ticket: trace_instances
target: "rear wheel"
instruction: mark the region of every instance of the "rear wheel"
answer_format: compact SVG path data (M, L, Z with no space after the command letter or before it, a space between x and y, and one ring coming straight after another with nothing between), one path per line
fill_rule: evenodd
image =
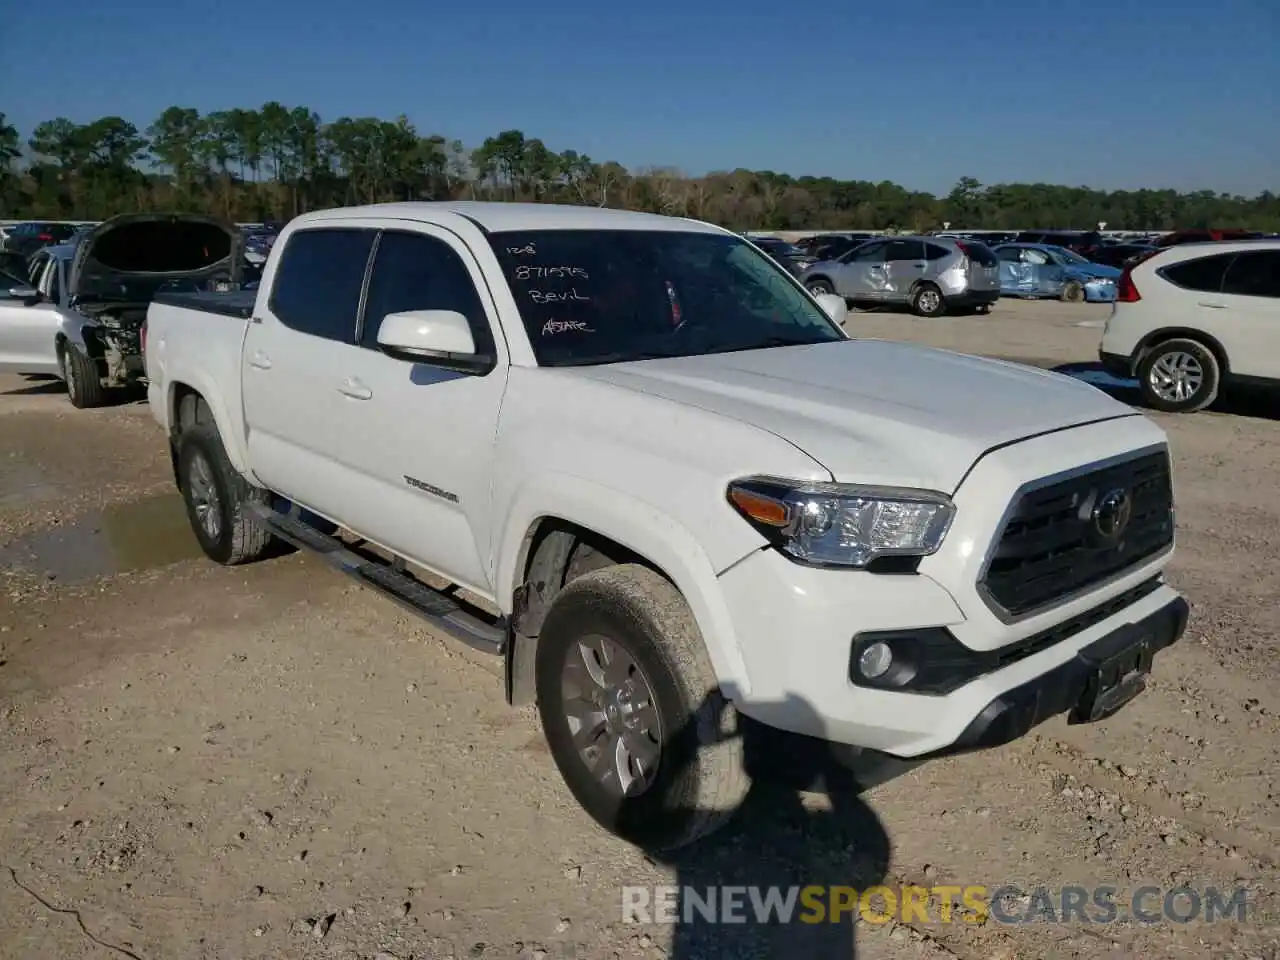
M946 309L945 301L939 288L931 283L921 283L913 291L910 300L910 308L917 316L928 317L935 317L941 315Z
M595 822L617 836L650 850L670 850L689 844L727 821L745 798L747 782L735 712L721 694L694 618L681 594L663 576L640 564L621 564L586 573L566 585L557 596L540 631L535 669L538 704L544 733L556 763L570 791Z
M1166 412L1194 412L1210 406L1218 397L1221 375L1220 364L1211 350L1200 342L1188 339L1176 339L1163 342L1150 349L1140 362L1137 371L1141 392L1146 403L1155 409Z
M192 528L203 551L209 558L220 564L233 565L259 559L266 551L274 538L251 510L252 505L269 503L270 494L246 482L231 464L215 427L211 424L197 424L184 431L178 443L178 478Z
M805 285L807 290L815 297L823 295L833 294L834 290L832 284L828 281L824 279L816 279L808 281Z
M101 406L105 400L105 393L97 366L96 361L86 356L74 346L66 346L63 355L63 371L70 401L75 408L83 409Z

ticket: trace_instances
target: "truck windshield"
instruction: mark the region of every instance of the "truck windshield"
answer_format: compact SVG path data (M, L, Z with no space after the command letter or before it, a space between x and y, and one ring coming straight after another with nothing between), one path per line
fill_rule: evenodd
M819 343L846 339L844 334L771 259L738 238L715 233L631 230L548 230L493 233L490 239L513 294L540 366L583 365Z

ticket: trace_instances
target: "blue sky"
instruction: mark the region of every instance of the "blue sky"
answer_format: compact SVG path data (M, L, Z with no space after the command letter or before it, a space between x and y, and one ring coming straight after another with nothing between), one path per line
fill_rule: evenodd
M269 0L234 4L171 0L62 0L53 7L21 2L5 13L0 39L0 107L26 138L37 121L62 114L78 122L116 113L143 127L168 104L206 110L276 101L313 107L327 120L343 115L408 115L422 133L437 132L473 146L499 130L517 128L557 149L571 148L630 166L672 165L690 174L739 167L900 183L942 193L964 174L986 183L1033 180L1110 188L1165 187L1250 193L1280 189L1280 0L920 0L899 4L854 1L792 6L773 0L649 0L643 3L389 0Z

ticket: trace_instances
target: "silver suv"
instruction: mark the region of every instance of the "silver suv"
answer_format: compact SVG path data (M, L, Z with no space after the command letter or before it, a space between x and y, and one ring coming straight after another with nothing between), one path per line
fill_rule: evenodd
M989 248L975 241L929 236L909 236L872 240L857 247L835 260L816 263L806 268L800 280L814 295L835 293L851 304L866 303L907 305L918 316L938 316L950 309L974 308L986 312L1000 297L999 262Z

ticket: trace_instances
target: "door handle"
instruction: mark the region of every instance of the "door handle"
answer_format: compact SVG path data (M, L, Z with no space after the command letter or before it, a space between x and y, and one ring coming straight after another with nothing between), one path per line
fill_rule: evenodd
M266 370L272 368L272 363L270 359L266 354L259 350L254 352L249 359L249 365L257 369Z
M1198 305L1206 308L1217 309L1225 309L1227 305L1220 303L1200 301Z
M354 378L347 378L338 387L339 392L348 397L359 400L366 400L372 398L372 390L365 386L358 380Z

